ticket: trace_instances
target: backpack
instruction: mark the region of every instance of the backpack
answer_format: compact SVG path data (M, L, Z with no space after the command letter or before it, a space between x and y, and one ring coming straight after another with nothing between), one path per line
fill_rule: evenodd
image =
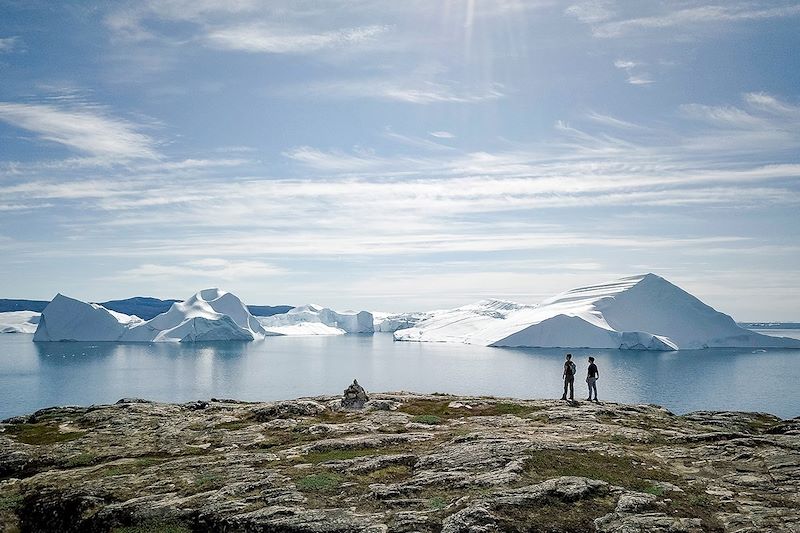
M576 375L576 371L577 371L575 363L571 361L569 361L569 367L571 375L574 376Z

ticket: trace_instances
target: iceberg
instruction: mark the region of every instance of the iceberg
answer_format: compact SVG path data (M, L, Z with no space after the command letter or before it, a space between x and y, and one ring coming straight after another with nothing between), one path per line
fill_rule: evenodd
M32 311L14 311L12 312L0 312L0 333L23 333L30 334L34 333L38 325L41 313Z
M357 312L353 311L338 312L318 305L310 304L293 308L287 312L266 317L257 317L258 321L265 330L267 335L339 335L349 333L372 333L374 329L374 322L373 315L366 311Z
M374 319L374 332L394 332L398 330L410 328L423 321L433 316L433 312L388 313L372 312Z
M440 342L456 342L489 346L526 347L597 348L661 351L725 347L800 348L800 340L764 335L739 327L731 317L712 308L690 294L655 274L646 274L619 279L613 282L572 289L548 299L537 305L528 305L500 300L486 300L455 309L433 312L432 316L411 328L395 331L394 338L399 341Z
M258 321L247 309L238 297L230 293L214 288L200 291L184 302L174 302L168 310L146 321L136 316L111 311L98 304L87 303L58 294L43 311L33 340L37 342L70 341L170 342L227 341L231 340L248 341L264 338L266 333Z

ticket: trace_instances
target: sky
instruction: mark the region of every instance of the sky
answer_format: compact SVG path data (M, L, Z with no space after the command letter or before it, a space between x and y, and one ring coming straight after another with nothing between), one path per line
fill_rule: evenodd
M182 299L205 287L220 286L253 305L317 303L337 308L397 311L452 307L492 296L531 304L569 288L647 272L657 273L738 320L800 320L800 2L779 0L568 1L540 0L145 0L133 2L0 0L0 297L49 299L58 292L93 302L139 295Z

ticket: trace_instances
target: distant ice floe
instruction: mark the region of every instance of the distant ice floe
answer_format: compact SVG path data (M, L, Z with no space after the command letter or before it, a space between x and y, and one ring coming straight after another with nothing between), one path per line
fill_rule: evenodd
M374 332L394 332L401 329L405 329L413 327L420 322L433 316L433 312L387 313L372 312L374 320Z
M800 340L764 335L739 327L731 317L715 310L687 292L653 273L619 279L614 282L578 288L559 294L536 305L526 305L500 300L487 300L455 309L433 312L431 316L410 328L397 330L393 336L400 341L435 342L454 342L490 346L525 347L600 348L661 351L721 347L800 348Z
M39 320L41 313L30 311L12 311L10 312L4 312L0 313L0 333L25 333L27 334L34 333L38 325Z
M366 311L357 312L353 311L336 312L331 309L312 304L292 308L286 313L265 317L258 317L258 321L265 330L267 335L339 335L349 333L372 333L374 329L374 322L373 315Z

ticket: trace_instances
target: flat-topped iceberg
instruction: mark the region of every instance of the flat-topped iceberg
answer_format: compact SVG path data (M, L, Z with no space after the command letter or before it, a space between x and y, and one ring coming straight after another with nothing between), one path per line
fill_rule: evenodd
M524 347L602 348L648 350L668 350L724 347L800 348L800 340L764 335L739 327L730 316L717 311L690 294L657 275L648 274L624 278L610 283L572 289L548 299L537 305L525 305L499 300L486 300L456 309L433 312L431 317L410 328L396 331L393 336L399 341L456 342L489 346Z
M366 311L347 311L339 312L317 305L309 304L293 308L286 313L256 318L268 335L339 335L349 333L372 333L374 330L372 314Z
M227 341L232 340L249 341L264 337L266 333L254 316L250 313L238 297L215 288L202 290L185 301L173 303L169 310L147 321L132 315L127 315L109 310L98 304L90 304L58 294L43 311L33 340L38 342L61 341L174 342Z

